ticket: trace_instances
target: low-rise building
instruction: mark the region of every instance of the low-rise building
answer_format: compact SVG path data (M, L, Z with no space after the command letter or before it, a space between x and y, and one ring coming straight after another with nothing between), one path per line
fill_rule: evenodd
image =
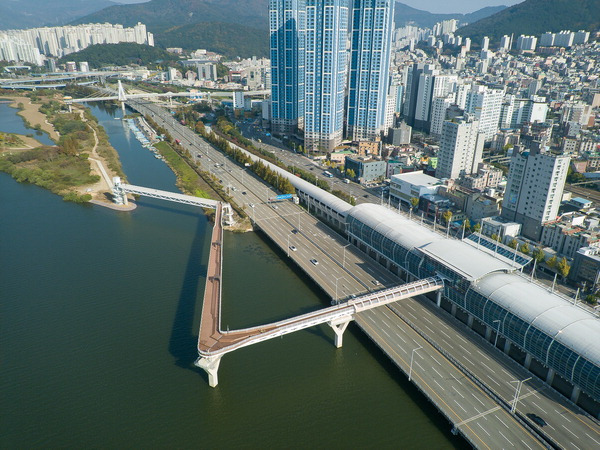
M481 233L487 236L498 235L501 240L508 236L515 237L520 235L521 229L521 224L507 220L499 216L492 217L484 218L481 221Z
M400 203L406 206L411 206L411 198L419 199L422 195L429 194L436 194L442 183L439 179L425 174L421 171L417 171L409 173L393 175L390 180L390 201L396 204Z
M345 165L344 169L347 174L348 169L354 171L356 180L361 183L368 183L379 179L383 180L386 173L386 162L384 161L372 159L368 159L361 157L353 158L355 157L345 156Z
M558 221L544 224L542 230L541 241L543 245L552 248L558 253L572 259L580 248L600 245L600 234L586 229L585 224L585 216L580 216L570 216Z
M582 247L574 254L573 262L568 277L571 280L576 282L585 283L587 288L592 289L597 288L600 283L600 248L596 247Z

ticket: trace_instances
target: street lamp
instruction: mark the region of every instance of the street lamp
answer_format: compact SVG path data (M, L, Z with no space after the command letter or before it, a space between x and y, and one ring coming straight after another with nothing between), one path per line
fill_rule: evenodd
M493 323L495 323L497 322L498 324L496 328L496 334L494 346L497 347L497 343L499 334L500 320L494 320Z
M517 383L515 394L512 405L511 409L511 413L515 413L521 389L523 384L527 381L531 380L533 378L531 377L528 378L523 380L514 380L510 382L513 383Z
M343 247L343 268L345 268L345 258L346 248L350 245L352 244L348 244Z
M342 275L342 276L336 278L335 287L335 299L334 299L337 303L338 297L338 293L337 288L339 279L341 279L345 276Z
M412 370L414 354L417 351L423 348L424 347L420 346L412 350L411 357L408 382L409 381L411 381L412 377Z

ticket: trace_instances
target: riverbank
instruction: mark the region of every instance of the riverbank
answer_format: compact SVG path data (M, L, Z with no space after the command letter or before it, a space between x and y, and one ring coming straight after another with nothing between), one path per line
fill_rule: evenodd
M42 145L39 141L34 138L24 135L12 133L6 133L0 132L0 151L7 150L13 151L26 150L38 147Z
M39 104L33 102L30 97L22 96L2 96L13 101L9 106L18 109L18 115L22 117L27 126L35 130L40 130L48 134L48 135L54 142L58 142L60 136L54 127L43 113L39 111Z
M84 203L94 199L96 204L109 205L111 201L112 185L112 177L119 176L124 177L117 152L108 142L106 134L93 115L83 105L69 108L59 96L52 92L52 95L36 95L34 99L26 97L4 96L12 101L9 106L18 109L17 113L23 120L27 127L45 131L55 139L55 146L43 145L35 139L24 136L9 136L12 145L0 147L0 170L9 174L18 181L32 183L47 189L69 201Z

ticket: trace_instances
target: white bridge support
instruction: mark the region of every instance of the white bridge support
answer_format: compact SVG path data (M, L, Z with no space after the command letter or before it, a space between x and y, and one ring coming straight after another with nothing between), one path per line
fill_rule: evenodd
M196 366L203 369L207 373L209 381L209 386L213 388L217 386L218 382L218 370L220 363L222 355L217 355L215 356L201 357L196 360L195 365Z
M343 343L343 334L351 320L355 320L353 316L347 316L328 322L328 324L333 330L335 334L335 344L336 348L341 348Z

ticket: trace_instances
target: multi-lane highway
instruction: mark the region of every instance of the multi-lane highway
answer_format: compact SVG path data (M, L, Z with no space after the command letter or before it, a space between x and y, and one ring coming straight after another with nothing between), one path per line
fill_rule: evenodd
M495 448L524 447L535 448L539 443L517 418L500 407L497 401L457 369L457 363L506 404L512 401L515 380L522 380L532 375L484 340L424 298L418 298L359 314L356 319L360 326L403 371L411 374L415 383L474 446ZM333 299L344 299L386 286L400 285L400 280L380 266L300 207L288 201L268 202L276 194L247 170L239 167L198 137L193 131L176 123L168 112L156 105L135 103L140 112L155 115L154 119L195 156L204 170L211 170L228 190L235 202L242 206L257 225ZM593 448L599 445L598 423L539 380L533 379L525 384L516 409L531 427L546 435L558 446L568 448ZM527 414L542 418L546 425L541 425L530 419ZM440 350L456 362L443 356ZM409 366L413 358L412 372Z

